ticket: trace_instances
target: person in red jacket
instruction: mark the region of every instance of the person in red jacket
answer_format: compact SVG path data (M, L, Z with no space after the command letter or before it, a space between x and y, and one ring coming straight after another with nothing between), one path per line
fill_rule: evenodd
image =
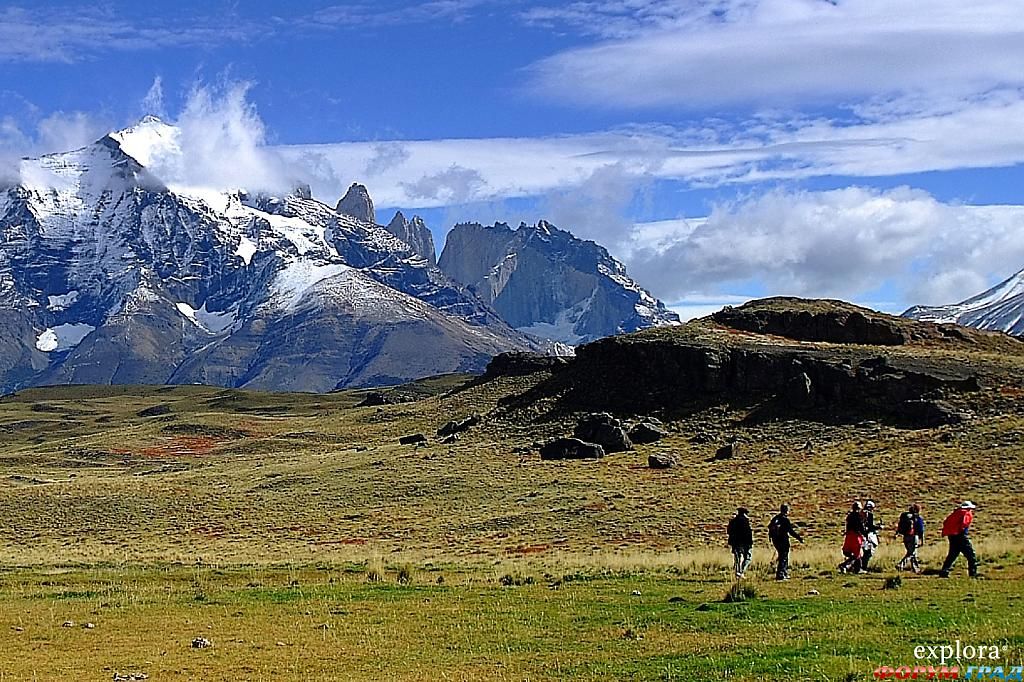
M942 535L948 538L949 546L949 551L940 573L941 577L948 578L955 561L962 554L967 558L969 576L978 578L978 564L976 555L969 536L969 528L973 520L976 505L970 501L965 501L945 519L942 529Z

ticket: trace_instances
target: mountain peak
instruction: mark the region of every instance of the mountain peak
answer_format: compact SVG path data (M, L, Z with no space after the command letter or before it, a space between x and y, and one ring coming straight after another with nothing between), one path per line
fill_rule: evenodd
M374 205L367 189L363 184L353 183L338 203L336 209L340 213L345 214L366 222L376 223Z
M107 137L117 142L123 151L144 166L150 166L158 159L173 154L180 154L181 150L179 144L180 129L163 121L154 115L146 115L136 124L130 127L110 133Z
M386 227L387 231L405 242L412 247L415 253L423 258L432 265L436 264L436 253L432 234L420 216L414 216L410 222L401 211L397 211L395 215Z

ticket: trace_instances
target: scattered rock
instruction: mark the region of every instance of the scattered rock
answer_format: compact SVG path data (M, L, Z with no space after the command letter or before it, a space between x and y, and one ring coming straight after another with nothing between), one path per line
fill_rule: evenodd
M159 404L144 409L138 412L136 416L143 417L148 417L159 416L168 414L172 411L169 406L165 404Z
M712 459L714 461L721 461L731 459L739 455L742 451L742 445L738 442L734 441L726 444L718 449Z
M633 426L628 433L629 439L634 443L646 444L655 442L669 435L668 431L653 423L648 421L639 423Z
M210 640L203 637L195 637L191 642L190 648L195 649L202 649L209 648L213 646L212 642Z
M437 430L438 437L445 437L457 434L465 431L477 425L481 422L481 416L478 414L474 414L464 419L450 421Z
M948 403L938 400L907 400L898 404L896 411L898 417L909 425L924 428L932 428L940 426L957 424L963 422L964 416Z
M95 624L90 622L86 622L80 626L84 629L95 629Z
M573 434L576 438L601 445L604 450L609 453L631 450L633 446L629 436L619 420L606 413L598 413L585 416L577 425Z
M361 402L357 404L357 407L370 407L396 404L401 401L390 393L378 392L372 392L367 394Z
M75 627L75 622L71 620L67 620L62 623L61 627L66 628L71 628Z
M642 594L640 590L634 590L631 592L631 596L641 596Z
M667 469L676 465L677 463L676 459L670 455L662 453L655 453L648 456L648 466L653 469Z
M116 682L135 682L149 679L149 675L141 672L131 672L127 673L114 673L112 679Z
M413 434L404 436L399 439L399 443L403 445L417 444L426 443L428 439L425 435L421 434Z
M598 444L586 442L577 438L558 438L547 443L540 448L540 455L542 460L585 459L595 459L604 458L605 450Z
M460 438L459 434L455 433L442 439L441 444L452 444L458 441Z
M683 597L679 596L673 596L668 599L668 603L683 603L687 600Z
M813 589L808 592L808 596L816 596L820 595L820 591Z

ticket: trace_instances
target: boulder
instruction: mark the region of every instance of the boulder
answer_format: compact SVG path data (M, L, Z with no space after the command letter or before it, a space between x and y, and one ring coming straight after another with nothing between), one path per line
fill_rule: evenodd
M905 425L917 428L932 428L940 426L957 424L963 421L963 415L950 404L940 400L907 400L898 404L896 410L897 416Z
M413 434L404 436L399 439L400 444L405 445L426 443L428 439L425 435L421 434Z
M731 459L740 454L742 450L740 443L735 441L726 444L718 449L712 459L715 461L719 461Z
M619 420L606 413L596 413L584 417L577 425L573 434L576 438L601 445L605 452L617 452L631 450L633 446L629 436Z
M605 451L601 445L584 441L577 438L558 438L547 443L540 448L540 455L542 460L585 459L598 459L604 457Z
M653 469L666 469L675 466L677 463L675 458L670 455L662 453L655 453L648 456L648 466Z
M633 426L629 431L628 435L630 440L634 443L646 444L655 442L669 435L668 431L650 422L642 422Z
M448 422L437 430L437 435L442 438L463 432L474 426L478 425L481 421L481 416L478 414L474 414L461 420L453 420Z

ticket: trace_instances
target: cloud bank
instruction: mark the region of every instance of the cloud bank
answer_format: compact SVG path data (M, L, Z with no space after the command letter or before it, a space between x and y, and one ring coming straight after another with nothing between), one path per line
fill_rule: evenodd
M911 93L960 94L982 92L992 87L1024 86L1024 8L1018 0L979 0L967 4L958 0L934 0L926 5L910 0L719 0L712 2L637 0L633 2L585 2L525 10L524 19L552 27L563 25L610 38L597 44L568 50L537 62L530 70L532 90L561 101L617 108L662 107L706 108L727 105L767 105L854 100Z
M716 206L707 219L670 221L637 226L618 246L620 254L642 281L661 297L672 300L741 289L756 280L762 290L775 294L834 297L865 300L887 285L898 303L938 304L959 301L994 284L993 277L1005 277L1020 269L1024 259L1024 206L974 206L945 203L920 190L901 188L885 191L855 187L821 192L772 192L744 201Z

